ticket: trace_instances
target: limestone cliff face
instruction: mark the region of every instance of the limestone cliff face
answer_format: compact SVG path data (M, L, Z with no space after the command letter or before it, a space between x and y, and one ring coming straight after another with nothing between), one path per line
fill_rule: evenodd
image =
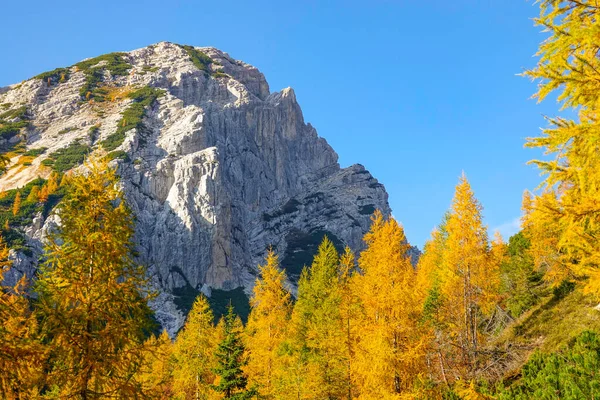
M71 67L55 76L36 78L0 90L0 105L9 110L26 105L28 125L15 137L4 137L4 147L20 140L29 149L48 148L28 166L11 169L0 178L0 190L20 187L37 176L47 177L51 170L41 164L45 158L77 141L93 149L99 148L124 122L121 114L131 106L132 100L118 94L145 87L163 89L163 94L146 106L142 123L127 131L116 149L127 153L127 157L116 160L126 196L136 217L136 240L141 262L146 265L161 294L154 305L159 321L173 333L182 325L185 311L176 305L180 293L253 286L257 268L269 245L275 248L293 283L303 265L309 261L318 243L325 233L337 244L361 250L363 234L368 230L370 215L376 208L390 214L387 194L383 186L360 164L341 169L335 152L310 124L306 124L292 88L272 93L264 77L257 69L213 48L191 48L164 42L120 55L130 68L124 74L102 68L104 60L94 66L101 75L104 101L91 102L81 90L90 78L83 68ZM45 232L56 220L39 216L26 232L34 256L15 253L16 272L32 274ZM193 59L202 55L201 64Z

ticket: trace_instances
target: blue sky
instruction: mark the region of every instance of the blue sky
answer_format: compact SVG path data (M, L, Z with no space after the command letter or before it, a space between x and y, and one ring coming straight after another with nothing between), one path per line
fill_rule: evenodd
M540 181L539 172L525 161L540 156L540 151L522 148L526 137L538 135L540 127L546 126L543 115L555 115L558 107L551 99L539 105L531 98L536 84L515 75L535 65L534 53L544 36L531 20L539 12L532 0L343 1L156 1L73 1L51 2L34 0L26 2L2 2L0 14L4 15L1 41L0 86L18 82L41 72L104 53L130 50L163 40L199 46L214 46L261 69L274 91L293 86L306 118L339 154L342 167L361 162L386 186L395 217L404 224L409 241L421 247L450 204L459 175L464 170L484 208L485 221L491 229L499 227L504 235L516 232L523 189L534 189Z

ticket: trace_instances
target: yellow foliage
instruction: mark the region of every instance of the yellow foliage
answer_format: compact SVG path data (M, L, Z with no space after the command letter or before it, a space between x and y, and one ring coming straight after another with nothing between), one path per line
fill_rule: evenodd
M26 296L26 278L24 275L14 287L0 286L0 397L6 399L28 398L33 399L38 398L39 391L44 383L44 362L46 355L40 340L39 326L36 317L32 312ZM3 282L9 271L11 263L8 259L9 250L0 237L0 282Z
M460 376L471 377L478 365L478 350L485 341L485 335L480 331L481 319L491 312L498 300L500 277L499 262L490 250L486 227L483 224L481 212L482 208L474 196L469 183L463 174L457 186L449 218L446 225L447 236L443 258L443 267L440 272L441 280L440 292L443 299L442 318L446 326L445 331L447 338L455 351L445 355L458 370Z
M39 186L33 186L31 189L29 194L27 198L26 197L26 201L31 203L35 203L39 201Z
M541 44L538 53L540 57L537 65L533 70L526 71L525 75L540 82L536 96L541 101L553 91L560 90L558 98L565 108L571 108L578 113L578 121L561 118L550 119L551 126L543 131L542 136L528 139L528 146L545 148L547 154L555 154L555 159L550 161L533 160L547 175L545 182L546 192L535 201L537 216L543 220L538 223L558 227L557 248L561 255L560 262L549 265L548 271L554 281L566 276L587 277L586 291L600 297L600 243L597 239L600 234L600 153L597 148L600 137L599 107L600 103L600 68L598 32L600 28L600 10L595 1L587 0L542 0L540 16L535 21L549 32L549 38ZM550 199L552 191L556 199Z
M58 398L90 398L100 391L113 397L130 398L140 395L140 387L130 378L139 370L143 357L144 333L149 327L149 310L146 303L145 284L145 269L135 263L132 258L133 218L118 187L118 179L114 170L110 168L105 160L91 160L86 163L87 172L72 175L70 190L58 210L62 225L49 239L46 250L46 260L41 266L36 286L39 311L52 362L47 371L48 387L54 390Z
M462 400L490 400L494 399L491 396L485 395L479 392L476 384L474 380L471 380L469 384L466 384L464 381L460 380L455 383L455 390Z
M21 197L20 192L17 192L17 193L14 200L12 210L13 215L16 216L19 212L21 204Z
M157 339L153 334L145 343L144 348L144 359L142 363L142 367L138 374L138 380L142 385L146 398L152 398L164 400L171 399L173 395L172 384L173 386L173 363L171 359L173 351L173 345L166 331L163 331Z
M128 98L128 95L137 90L131 86L104 86L98 89L105 93L105 98L111 102L117 102Z
M38 196L39 202L44 203L48 200L48 196L49 196L47 183L45 184L44 184L39 192Z
M559 199L554 191L546 191L534 199L528 191L523 195L523 232L530 241L529 252L533 259L536 268L544 272L544 279L550 282L552 286L557 286L564 280L572 276L571 270L565 257L560 251L560 238L564 228L561 227Z
M275 380L281 361L279 355L280 347L285 338L291 313L291 296L285 287L285 272L278 268L278 258L273 251L269 250L264 267L259 265L260 276L256 281L253 291L253 295L250 301L252 308L245 331L245 344L248 355L248 363L244 369L250 386L257 385L261 398L273 398L275 391Z
M378 398L392 398L410 388L414 379L424 368L424 358L425 342L419 332L418 322L420 305L413 294L416 282L416 274L407 254L408 247L402 227L393 219L385 220L379 210L372 216L372 226L364 239L367 245L359 259L359 264L362 274L354 277L354 291L360 302L361 312L358 323L360 327L353 366L357 389L361 399Z
M174 345L173 354L173 392L177 399L191 400L200 398L205 399L215 395L210 386L214 381L216 376L213 370L216 366L215 352L220 338L220 329L213 326L213 315L207 300L201 295L196 298L182 331L178 335Z

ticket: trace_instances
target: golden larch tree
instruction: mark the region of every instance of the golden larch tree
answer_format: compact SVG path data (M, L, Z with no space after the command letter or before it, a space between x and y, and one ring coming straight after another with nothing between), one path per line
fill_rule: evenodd
M556 201L547 198L535 201L537 211L550 214L547 219L556 220L560 229L558 248L563 256L564 264L557 266L566 268L569 275L587 279L586 290L600 297L600 196L600 154L597 144L600 140L600 117L598 113L600 104L600 41L598 37L600 8L595 0L541 0L540 5L540 15L536 20L537 24L544 27L549 36L539 47L537 66L523 74L539 82L538 91L535 95L540 102L554 91L559 91L558 100L562 102L563 108L569 108L577 112L578 118L574 120L559 117L550 119L550 128L544 129L541 136L528 139L527 146L543 148L547 154L555 154L554 160L533 160L547 175L545 182L546 191L554 192ZM558 271L556 276L565 276L565 271ZM554 275L551 265L550 273Z
M173 391L176 397L188 400L213 398L215 395L210 386L214 381L216 376L213 371L216 366L215 352L220 338L219 330L214 325L214 317L207 299L202 295L198 295L188 315L184 326L175 341L173 352Z
M344 397L349 400L353 399L355 393L353 373L353 363L360 327L358 320L360 313L360 307L358 298L353 289L353 279L357 273L355 256L349 247L346 247L344 252L340 257L339 261L340 297L340 304L339 309L343 334L342 360L344 358L346 365L346 373L344 377L344 383L342 387L346 389Z
M21 204L21 196L20 192L17 192L15 196L12 208L12 212L15 217L18 213L19 213Z
M26 277L24 276L13 286L0 285L0 397L5 399L38 398L40 391L44 385L44 370L46 355L45 349L42 344L38 321L30 306L26 293ZM8 258L9 250L0 236L0 284L4 281L10 269L12 263Z
M31 203L37 203L39 200L39 186L33 186L30 191L29 194L26 199L26 202Z
M50 236L45 255L46 261L41 265L39 276L35 287L39 297L37 302L45 334L50 347L50 366L48 372L48 387L60 398L75 398L86 399L104 397L130 398L141 395L141 389L133 378L143 360L145 334L150 327L150 311L146 302L145 281L145 269L132 260L133 217L119 188L116 172L103 160L93 159L85 163L86 170L72 177L68 193L59 206L58 212L62 225Z
M354 290L359 300L361 309L359 338L355 353L353 366L358 398L367 399L378 399L394 398L411 390L414 380L423 369L423 361L424 343L419 332L419 304L413 293L415 289L416 273L407 253L409 248L403 229L393 218L385 219L380 211L376 211L372 218L371 228L364 238L367 248L361 253L358 264L362 274L357 274L354 280Z
M244 369L248 377L249 387L257 387L259 394L261 398L270 399L274 398L276 373L280 367L280 348L285 338L291 313L291 295L285 287L286 279L285 272L279 268L278 259L273 250L269 249L264 265L259 265L259 277L255 284L250 302L252 308L250 313L245 331L245 344L248 355L248 362Z
M172 358L173 348L173 344L166 330L162 330L164 331L157 337L153 335L145 342L144 349L144 359L137 378L143 388L146 398L165 400L173 398L173 372L174 364Z
M479 366L478 362L480 351L485 339L480 326L483 318L491 312L498 299L500 276L499 266L491 252L486 228L483 224L481 211L482 207L475 197L469 183L464 175L459 180L451 208L451 212L446 225L447 235L440 274L440 293L443 305L442 318L446 326L446 338L458 352L450 359L460 376L471 378Z
M563 280L575 277L568 259L568 255L561 251L560 241L565 227L561 225L563 221L560 216L560 210L559 199L555 191L547 190L534 198L529 192L525 192L523 198L523 215L522 219L524 236L530 241L530 247L528 251L532 258L536 269L544 274L544 279L554 286L558 286Z

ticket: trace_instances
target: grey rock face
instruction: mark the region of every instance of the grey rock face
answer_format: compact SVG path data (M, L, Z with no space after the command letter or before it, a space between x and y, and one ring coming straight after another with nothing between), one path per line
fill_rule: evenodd
M252 288L258 265L270 245L276 250L293 283L303 265L310 263L312 253L325 234L341 247L347 245L356 251L361 250L363 236L370 226L370 216L376 208L389 215L388 196L383 186L360 164L341 169L335 152L310 124L306 124L292 88L271 94L264 76L257 69L213 48L198 48L213 60L207 73L197 68L183 48L175 44L164 42L124 54L133 68L128 76L105 75L105 85L133 88L147 86L163 89L166 93L147 109L142 129L131 129L119 149L128 152L129 161L118 161L124 191L137 219L136 242L142 263L148 266L154 283L161 293L154 305L159 321L172 333L183 324L185 310L175 305L182 290L210 293L211 289ZM93 145L114 132L124 110L132 100L117 101L99 105L80 101L79 91L84 83L84 74L72 68L69 80L52 86L35 78L0 92L0 103L26 104L31 116L31 123L25 134L28 148L47 147L46 155L79 139ZM38 175L45 176L50 172L41 165L43 154L26 169L0 177L0 191L21 186ZM39 253L44 230L51 221L37 221L27 233ZM94 125L100 125L97 141L91 143L86 132ZM22 273L35 268L34 262L20 261Z

